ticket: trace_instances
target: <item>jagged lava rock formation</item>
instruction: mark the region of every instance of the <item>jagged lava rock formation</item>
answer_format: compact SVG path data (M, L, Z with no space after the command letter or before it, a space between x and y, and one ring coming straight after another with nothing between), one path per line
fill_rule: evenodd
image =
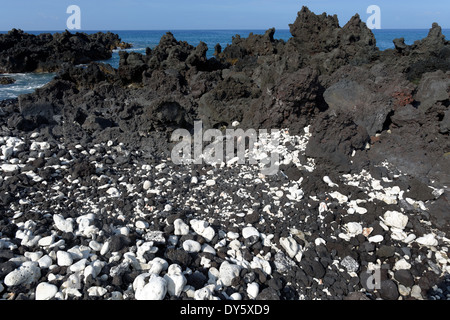
M106 60L111 58L113 49L119 48L126 48L130 46L122 42L118 36L110 32L104 33L100 32L93 34L77 33L73 34L68 31L53 34L47 33L36 35L26 33L21 30L14 29L5 34L0 35L0 73L50 72L54 72L60 70L61 65L68 62L72 65L85 64L93 61Z

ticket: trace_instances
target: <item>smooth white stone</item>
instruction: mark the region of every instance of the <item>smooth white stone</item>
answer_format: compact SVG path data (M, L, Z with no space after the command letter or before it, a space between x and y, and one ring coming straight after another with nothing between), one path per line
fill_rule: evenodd
M206 181L206 186L214 186L216 183L216 181L211 179Z
M59 250L61 251L57 251L57 264L60 266L69 266L73 264L73 259L70 253L63 251Z
M230 230L227 234L227 237L231 240L238 239L240 235L239 234L239 233L231 231Z
M409 264L405 259L401 259L397 261L394 266L394 270L409 270L411 268L411 264Z
M384 239L385 238L381 235L377 235L373 236L368 239L370 241L368 242L377 243L382 242Z
M167 283L165 279L156 275L152 274L149 281L143 288L136 291L135 296L136 300L163 300L167 292Z
M231 286L233 279L239 276L241 268L240 266L235 264L231 264L227 261L224 261L221 265L219 269L219 278L225 287L226 286Z
M403 242L408 243L410 243L416 239L416 235L414 234L409 234L403 241Z
M100 251L101 256L102 255L104 255L109 251L109 247L110 243L109 241L106 241L103 245Z
M73 264L69 267L69 270L73 272L78 272L84 270L87 262L87 259L82 259L77 262Z
M421 287L417 285L414 285L411 290L411 297L412 297L418 300L423 300L422 291Z
M422 245L427 246L436 246L438 245L438 241L436 240L434 235L432 234L429 234L425 235L416 239L416 242Z
M94 240L92 240L89 242L89 246L93 251L97 251L96 252L101 250L102 246L103 245Z
M234 293L230 296L230 300L239 301L243 300L242 299L242 297L240 293L234 292L236 293Z
M43 269L49 268L52 264L53 263L52 258L48 255L44 255L44 256L40 258L37 262L38 262L40 268Z
M199 242L192 240L187 240L183 242L183 248L186 252L191 253L200 252L201 250L201 245Z
M180 235L180 236L189 234L189 227L182 219L178 219L174 221L174 234L176 235Z
M259 232L256 228L252 227L246 227L242 230L242 234L245 240L253 236L260 237L260 233Z
M147 180L143 183L143 189L147 191L148 190L151 188L151 182Z
M300 245L291 237L284 237L280 238L280 245L284 248L286 252L289 256L290 258L294 258L296 256L300 249Z
M136 220L135 226L136 228L141 229L147 229L149 226L148 222L140 220L138 220L137 222Z
M169 268L167 274L163 276L167 283L167 290L170 296L172 296L179 297L183 291L184 288L187 283L187 278L183 275L182 270L180 266L175 264L172 264Z
M210 226L206 228L201 235L207 242L211 242L215 236L215 230Z
M247 293L250 299L256 299L259 293L259 284L255 282L253 282L247 286Z
M35 299L40 301L43 300L49 300L53 298L56 294L58 291L58 287L52 284L43 282L39 284L36 288L35 297Z
M161 258L157 257L150 262L149 263L150 268L149 269L148 273L153 274L159 275L162 271L167 270L169 265L167 261Z
M7 172L13 172L19 169L19 166L15 164L2 164L0 167L2 171Z
M216 255L216 250L214 248L207 244L203 244L205 245L202 245L202 252L214 254L212 255Z
M54 235L50 235L42 238L38 241L38 245L41 246L49 246L54 243L54 239L55 239Z

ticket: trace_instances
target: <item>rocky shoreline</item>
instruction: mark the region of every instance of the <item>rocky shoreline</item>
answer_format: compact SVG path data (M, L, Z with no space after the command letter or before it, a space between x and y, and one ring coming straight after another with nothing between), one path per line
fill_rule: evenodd
M262 35L236 36L227 48L215 47L215 58L207 59L205 43L194 47L167 32L158 45L144 54L121 52L119 69L93 62L82 66L73 57L64 61L55 80L31 94L0 102L0 171L0 294L3 299L126 299L266 300L355 299L448 299L450 294L449 223L449 128L450 44L435 23L426 38L410 46L396 38L394 50L378 51L374 36L357 15L341 28L336 16L316 15L304 6L290 29L293 37L288 41L274 39L274 28ZM264 176L256 166L235 164L230 158L220 165L174 165L170 158L170 134L177 128L192 130L195 120L201 120L205 128L279 129L280 170L276 176ZM10 72L48 70L55 66L53 58L14 63L3 57L11 53L0 46L0 65ZM92 46L109 52L111 48L97 35ZM67 49L73 55L98 59L78 47ZM17 42L17 30L9 35L10 42ZM118 36L108 36L117 47Z
M129 44L122 42L119 36L110 32L104 33L100 32L93 34L77 33L73 34L68 31L53 34L47 33L36 35L29 34L17 29L13 29L6 34L0 34L0 73L52 72L60 70L62 65L66 63L73 65L86 64L91 62L110 59L112 55L112 50L119 48L123 49L129 48Z

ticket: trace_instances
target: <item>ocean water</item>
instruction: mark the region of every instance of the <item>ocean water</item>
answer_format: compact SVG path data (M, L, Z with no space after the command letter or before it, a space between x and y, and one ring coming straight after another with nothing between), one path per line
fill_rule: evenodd
M185 41L196 47L202 41L208 45L208 57L212 57L215 45L218 43L224 48L232 42L232 37L238 34L242 37L247 38L250 33L259 34L264 34L266 30L173 30L172 32L177 40L181 41ZM33 92L35 89L43 86L53 79L54 74L30 74L11 74L7 75L16 79L16 83L9 85L0 86L0 100L14 98L21 94ZM393 39L404 37L406 44L412 44L417 40L424 39L427 35L430 29L420 29L410 30L400 29L396 30L392 29L373 30L379 49L384 50L394 48ZM153 48L159 43L160 39L167 31L129 31L111 30L111 32L116 33L120 36L122 40L133 45L133 48L126 50L144 53L147 47ZM116 69L119 65L119 50L115 50L111 59L102 62L111 64ZM287 41L291 36L290 32L287 30L276 30L275 38ZM62 32L60 31L25 31L33 34ZM450 38L450 29L444 29L443 32L448 40ZM82 31L88 33L94 33L98 31Z

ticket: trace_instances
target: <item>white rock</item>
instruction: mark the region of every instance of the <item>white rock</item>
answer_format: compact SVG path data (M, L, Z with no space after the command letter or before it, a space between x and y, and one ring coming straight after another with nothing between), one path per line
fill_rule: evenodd
M61 251L57 251L57 264L60 266L69 266L73 264L73 259L70 253L63 251L59 250Z
M183 275L182 270L180 266L176 264L173 264L169 266L167 274L163 276L167 283L167 290L170 296L172 296L179 297L183 291L184 288L187 283L187 278Z
M192 240L187 240L183 242L183 248L186 252L191 253L200 252L201 250L201 245L199 242Z
M37 261L43 256L43 252L41 251L37 251L39 252L25 252L24 255L27 258L32 261Z
M422 245L427 246L436 246L438 245L438 241L436 240L434 235L432 234L429 234L425 235L416 239L416 242Z
M163 300L167 292L167 281L163 278L156 275L152 274L149 281L142 289L138 289L135 293L136 300Z
M174 234L176 235L180 235L180 236L189 234L189 227L182 219L178 219L174 221Z
M368 239L370 241L368 242L377 243L382 242L384 239L385 238L381 235L377 235L373 236Z
M280 244L285 250L291 259L295 257L300 250L300 245L291 237L283 237L281 238L280 239Z
M329 176L324 176L323 179L324 182L328 184L328 186L332 188L333 187L339 187L338 185L332 182Z
M110 187L112 188L109 188L106 192L109 196L113 198L120 197L120 193L118 189L114 187Z
M259 284L255 282L253 282L247 286L247 293L250 299L256 299L259 293Z
M414 234L409 234L403 241L403 242L408 243L410 243L416 239L416 235Z
M62 215L58 214L54 214L53 217L54 222L57 229L64 232L68 233L73 232L73 220L69 219L65 219Z
M336 191L332 193L330 193L330 196L337 200L340 204L347 203L348 201L348 197Z
M245 240L253 236L260 237L260 233L259 232L256 228L252 227L246 227L242 230L242 234Z
M406 297L407 296L411 293L411 288L408 288L401 284L398 285L398 290L400 294L401 295Z
M19 166L15 164L2 164L0 167L2 171L7 172L13 172L19 169Z
M214 186L216 183L216 181L211 179L206 181L206 186Z
M405 215L399 212L395 211L387 211L384 215L382 220L387 226L397 228L401 230L403 230L408 222L408 217Z
M139 220L135 222L135 227L139 229L147 229L149 227L149 223L145 221Z
M42 238L38 241L38 245L41 246L49 246L54 243L54 235L49 235L51 236L47 236Z
M242 300L242 297L240 293L236 292L234 293L230 296L230 300L238 301Z
M322 238L316 238L315 241L314 240L316 246L322 245L326 245L326 240L325 240Z
M107 293L108 291L107 289L99 286L94 286L87 289L89 297L90 296L95 296L100 297Z
M210 227L208 222L195 219L194 219L190 221L191 226L194 231L195 232L203 237L208 242L209 242L214 238L215 234L215 230L211 227Z
M210 226L208 227L207 227L201 235L207 242L211 242L215 236L215 230Z
M417 285L414 285L411 290L411 297L412 297L418 300L423 300L422 293L421 294L422 290L421 287Z
M110 243L111 242L107 241L102 245L101 251L100 249L100 254L103 255L105 255L109 250Z
M161 258L157 257L150 262L149 263L149 268L150 266L148 273L153 274L159 275L161 272L167 270L169 265L168 265L167 261Z
M52 284L43 282L36 287L35 298L37 300L49 300L53 298L56 294L58 291L58 287Z
M192 219L190 222L190 224L192 228L197 234L201 235L205 229L206 228L209 226L208 222L201 220L196 219Z
M78 272L84 270L87 262L87 259L82 259L77 262L71 265L70 264L69 270L72 272Z
M147 180L143 183L143 189L147 191L148 190L151 188L151 182Z
M40 268L43 269L49 268L52 264L52 258L48 255L44 255L44 256L40 258L37 262L38 262Z
M227 238L231 240L238 239L240 235L239 234L239 233L231 231L230 230L227 234Z
M194 299L198 301L212 300L212 293L211 289L207 286L193 292L195 293L194 294Z
M345 225L350 236L356 236L362 233L363 232L363 228L361 224L356 222L350 222Z
M191 184L197 184L198 182L198 178L195 176L194 175L191 179Z
M240 266L235 264L231 264L227 261L223 261L219 269L219 278L223 285L226 286L231 286L233 279L239 277L240 272L241 268Z
M92 250L97 252L101 250L102 246L103 245L98 242L94 240L92 240L89 242L89 246Z
M19 268L14 270L6 275L4 279L4 284L9 287L13 286L22 285L26 285L31 284L39 280L41 276L41 271L37 262L25 261Z
M207 244L203 244L205 245L202 245L202 252L214 254L212 255L216 255L216 250L214 248Z
M34 151L43 150L41 151L49 150L51 147L49 143L47 142L33 142L30 147L30 150Z
M411 268L411 264L409 264L405 259L401 259L397 261L394 266L394 270L409 270Z

